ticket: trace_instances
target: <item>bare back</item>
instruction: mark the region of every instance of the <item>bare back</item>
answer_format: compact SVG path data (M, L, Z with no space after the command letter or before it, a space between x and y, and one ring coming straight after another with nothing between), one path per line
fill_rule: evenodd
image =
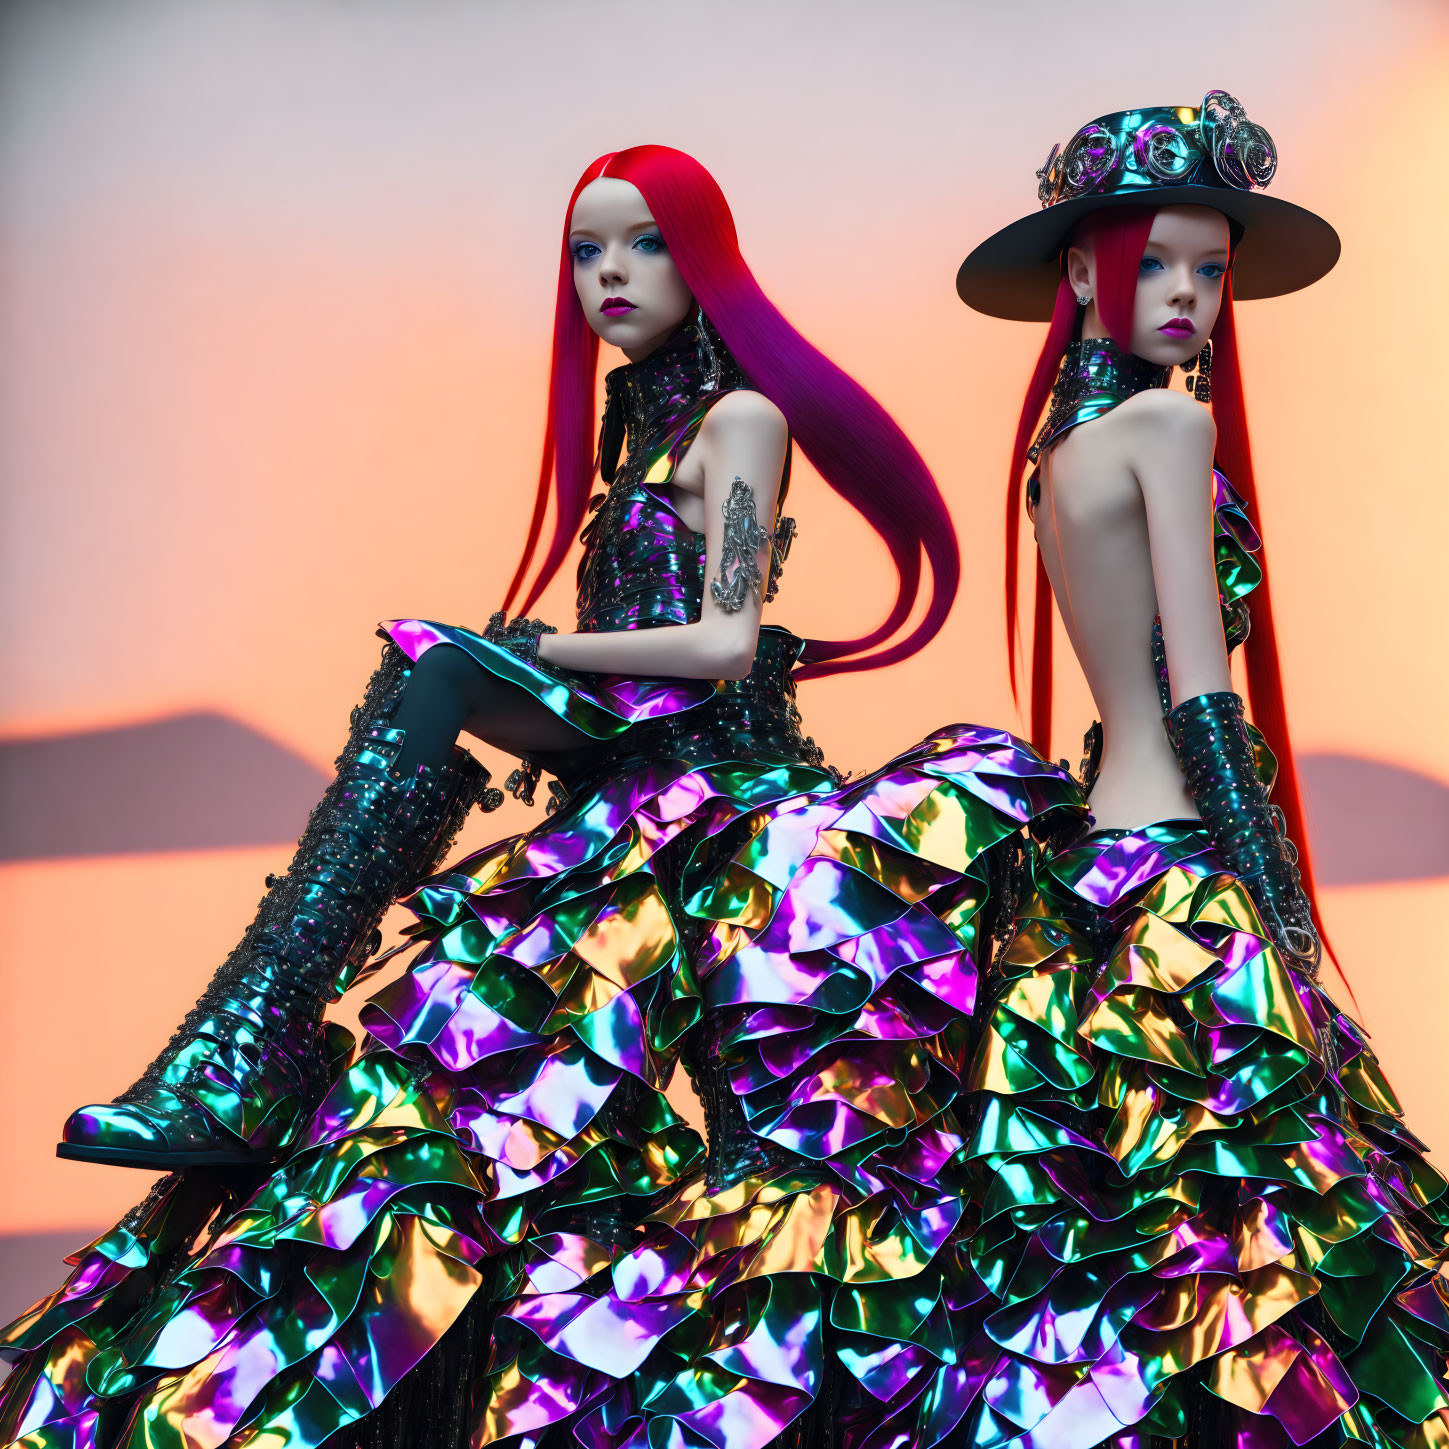
M1103 728L1104 748L1090 803L1097 828L1134 828L1160 819L1196 817L1197 811L1166 736L1152 653L1153 618L1161 616L1174 700L1229 686L1227 655L1219 611L1212 542L1212 424L1209 414L1185 396L1156 391L1132 397L1104 416L1069 429L1043 457L1035 522L1037 542L1068 634L1093 696Z

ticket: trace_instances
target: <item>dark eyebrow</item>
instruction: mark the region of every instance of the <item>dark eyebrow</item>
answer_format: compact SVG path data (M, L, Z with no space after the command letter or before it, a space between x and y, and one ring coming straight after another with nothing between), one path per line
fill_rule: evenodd
M662 237L662 230L656 221L648 220L635 223L622 229L627 234L635 236L646 233L656 233ZM599 234L588 228L580 226L571 226L568 234L570 240L579 239L599 240Z

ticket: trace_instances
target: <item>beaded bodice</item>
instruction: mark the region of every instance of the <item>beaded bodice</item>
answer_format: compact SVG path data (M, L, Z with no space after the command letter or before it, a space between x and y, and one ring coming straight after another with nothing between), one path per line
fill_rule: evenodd
M690 623L700 619L705 587L705 538L686 525L668 499L667 485L710 406L724 394L749 384L710 323L700 315L645 360L609 372L599 454L600 473L608 489L591 500L578 579L578 630L584 632L636 629ZM821 767L820 750L803 734L792 672L804 642L785 629L761 628L752 669L745 679L720 682L710 700L682 712L637 724L611 742L593 747L577 759L555 758L548 766L570 790L639 756L699 759L782 757ZM781 518L775 528L769 598L795 525Z
M581 632L643 628L693 622L700 617L705 585L705 536L688 528L668 499L668 486L676 466L715 400L749 383L709 322L700 316L644 360L611 371L606 378L606 404L600 440L600 473L608 488L590 500L591 517L581 534L584 550L578 573L578 627ZM776 561L781 560L794 524L782 519L776 526Z

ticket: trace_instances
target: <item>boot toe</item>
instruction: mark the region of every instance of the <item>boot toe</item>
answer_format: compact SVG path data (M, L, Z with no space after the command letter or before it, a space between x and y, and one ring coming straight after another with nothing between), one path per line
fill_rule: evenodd
M144 1103L116 1103L81 1107L66 1122L56 1154L63 1158L167 1171L193 1166L220 1166L248 1164L259 1159L256 1151L168 1092L159 1099Z
M113 1103L82 1106L66 1120L60 1139L65 1146L127 1151L165 1151L172 1145L162 1128L134 1106Z

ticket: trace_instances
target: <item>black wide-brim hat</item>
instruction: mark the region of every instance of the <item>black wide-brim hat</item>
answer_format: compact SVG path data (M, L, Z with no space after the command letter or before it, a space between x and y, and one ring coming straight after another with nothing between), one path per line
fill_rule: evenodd
M1248 119L1241 105L1224 91L1208 92L1201 107L1157 107L1110 114L1085 125L1063 148L1055 145L1037 176L1041 210L1006 226L975 248L957 271L957 291L967 305L988 315L1020 321L1050 321L1061 276L1061 257L1074 229L1086 216L1105 209L1132 206L1203 205L1226 215L1240 234L1233 249L1232 286L1234 299L1253 300L1290 293L1316 282L1334 266L1342 250L1338 234L1327 221L1301 206L1262 194L1277 168L1277 151L1268 132Z

